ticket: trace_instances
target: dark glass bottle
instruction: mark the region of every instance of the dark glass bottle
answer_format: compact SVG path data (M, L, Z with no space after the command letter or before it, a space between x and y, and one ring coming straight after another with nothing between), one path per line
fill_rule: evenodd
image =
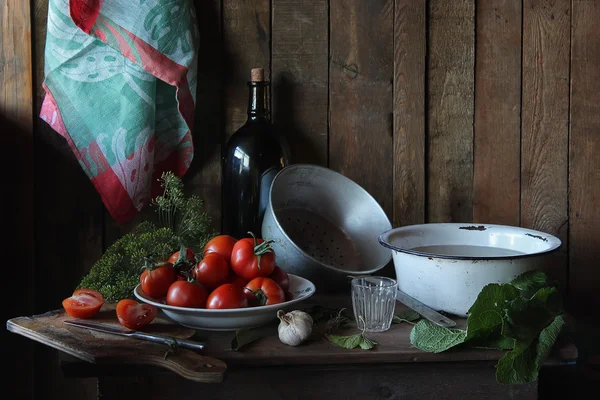
M261 236L262 221L267 203L271 182L279 170L288 164L289 156L284 138L276 134L271 123L268 102L269 82L264 80L264 69L252 69L251 79L248 83L249 91L248 119L229 139L225 148L223 162L223 233L231 235L239 239L249 236L247 232L253 232L257 237Z

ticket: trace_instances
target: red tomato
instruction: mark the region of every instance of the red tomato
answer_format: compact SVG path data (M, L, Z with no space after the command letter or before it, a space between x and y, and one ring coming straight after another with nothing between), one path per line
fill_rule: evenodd
M97 299L101 302L104 303L104 298L102 294L98 291L93 289L86 288L82 288L74 291L73 296L79 295L82 294L86 294L96 298Z
M269 275L269 278L273 279L284 291L288 291L289 289L289 276L286 271L285 271L278 266L275 266L273 271L271 275Z
M122 299L117 303L116 312L119 321L121 325L129 329L136 330L141 330L152 322L158 313L157 308L152 305L144 303L138 303L137 301L130 299Z
M275 255L270 246L271 241L266 241L263 239L258 239L254 237L241 239L234 245L231 258L231 267L235 273L249 281L257 277L267 277L273 272L275 265Z
M169 257L168 262L174 265L179 259L180 253L180 251L178 251L174 253ZM190 248L186 248L186 260L193 261L195 262L195 253Z
M194 308L205 308L208 292L204 286L196 282L184 281L175 281L170 286L167 294L166 301L168 305L181 307Z
M100 292L92 289L83 288L75 291L72 296L63 300L62 303L63 307L68 315L72 317L86 319L95 316L101 308L104 302L104 298Z
M230 274L229 283L236 285L237 285L243 288L248 282L247 280L233 273Z
M186 276L181 273L178 273L177 276L176 280L179 281L186 281L189 279Z
M145 269L140 276L140 279L142 291L152 297L159 298L165 296L171 284L177 279L176 276L177 274L171 263L152 269Z
M241 286L239 286L229 283L217 287L208 297L206 305L206 309L224 309L243 308L248 307L248 302Z
M225 259L227 263L231 263L230 262L232 251L237 239L232 236L228 235L219 235L212 238L206 245L204 249L204 255L211 253L218 253Z
M273 280L267 277L260 277L252 280L245 286L244 291L249 304L261 306L264 305L269 305L283 303L285 300L285 294L282 288Z
M208 290L212 290L225 283L228 283L230 274L230 270L229 265L225 259L219 253L207 253L204 257L196 266L193 271L193 276L195 277L196 281L205 286Z

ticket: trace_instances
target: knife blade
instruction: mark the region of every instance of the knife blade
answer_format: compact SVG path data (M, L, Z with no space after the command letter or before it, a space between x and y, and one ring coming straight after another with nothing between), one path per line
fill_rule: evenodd
M402 303L416 312L426 319L435 324L444 327L451 328L456 326L456 322L439 313L426 305L403 292L397 289L396 294L396 300Z
M168 345L171 347L181 347L196 350L204 350L205 344L201 342L149 333L137 331L110 325L86 321L70 320L66 320L63 322L67 325L116 335Z

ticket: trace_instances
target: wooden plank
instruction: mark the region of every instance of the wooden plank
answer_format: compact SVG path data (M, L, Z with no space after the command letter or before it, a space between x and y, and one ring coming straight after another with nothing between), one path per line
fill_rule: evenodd
M408 400L460 398L466 400L477 399L502 400L506 399L525 400L537 399L537 383L518 385L501 385L496 382L493 363L487 362L469 363L441 363L429 364L351 365L333 368L323 367L309 368L303 367L251 368L231 371L222 384L201 386L202 400L254 398L258 397L248 393L260 393L260 398L265 400L310 398L316 400L349 399L404 399ZM169 398L198 399L198 386L173 375L169 376L119 377L110 376L99 379L99 392L103 398L162 398L168 394Z
M273 121L277 130L285 136L292 152L292 162L310 163L327 166L328 118L328 0L316 0L308 2L300 2L293 0L272 0L272 37Z
M248 94L247 83L250 79L250 69L255 68L264 68L266 77L270 77L270 62L271 56L270 39L271 35L270 18L270 0L249 0L241 2L237 0L223 0L223 41L224 51L223 66L225 78L224 102L225 132L228 138L247 120Z
M393 207L392 188L393 184L392 131L393 95L393 7L393 0L351 1L333 0L330 4L330 102L329 167L343 174L365 188L380 204L391 220Z
M212 227L217 232L221 232L221 151L225 135L223 127L222 98L223 81L222 66L222 55L223 51L221 31L221 0L194 0L200 36L200 54L211 54L209 58L200 57L198 67L198 82L196 102L196 117L193 136L195 149L194 159L190 168L183 178L186 190L198 195L204 202L204 207L212 221Z
M473 125L474 103L474 0L430 0L429 5L429 44L427 110L429 118L428 122L427 157L428 168L427 209L427 222L470 222L473 218L472 196L473 192Z
M31 249L34 237L33 190L33 130L31 28L30 2L16 2L8 0L0 0L0 159L0 169L4 171L3 182L5 194L0 202L4 214L3 223L9 233L3 240L3 248L19 256L18 268L5 268L7 282L19 282L19 285L7 285L5 299L18 299L18 301L8 301L0 313L4 320L20 315L32 313L34 308L34 255ZM35 399L34 348L34 344L3 329L0 338L6 359L13 360L8 372L3 377L3 390L9 394L13 393L24 399Z
M222 382L226 368L226 364L217 359L201 355L191 350L179 349L165 358L165 354L169 349L166 345L64 325L64 321L73 319L61 309L30 317L18 317L7 321L7 329L11 332L15 333L93 364L118 365L147 365L164 368L194 382L211 383ZM143 331L153 334L175 338L186 339L191 337L195 331L170 321L167 317L160 315ZM119 328L121 327L115 313L116 304L107 304L89 321Z
M102 232L104 207L100 198L92 184L81 168L65 139L57 133L38 117L44 94L42 84L44 77L44 55L48 9L48 0L33 0L34 20L33 57L35 61L34 80L35 93L34 120L35 183L34 204L36 226L35 235L35 251L37 263L35 283L35 312L43 312L50 308L60 308L62 300L70 295L82 277L101 255L103 238ZM60 354L54 350L41 346L36 346L35 369L47 371L43 374L36 374L36 390L50 398L54 396L69 398L69 393L83 399L95 394L96 379L78 381L65 379L60 369Z
M493 223L519 226L520 198L520 113L521 91L521 0L478 0L476 7L476 20L475 105L474 143L473 220L482 223Z
M425 222L425 98L426 48L426 19L427 5L425 0L395 0L394 33L394 135L393 160L394 164L393 191L394 206L393 215L393 226L419 224Z
M580 314L597 315L597 308L600 304L600 298L597 294L600 286L600 270L597 266L597 261L600 257L600 247L597 242L600 235L600 161L600 86L600 31L597 22L600 18L600 3L592 1L572 1L571 77L569 183L569 295L576 304L581 305L577 309Z
M568 189L569 83L570 21L571 0L548 1L526 0L523 4L523 47L521 151L521 225L555 235L563 242L560 251L554 254L547 266L548 273L566 289L568 236Z
M1 62L0 87L0 113L22 129L22 133L31 135L32 127L32 75L31 34L30 6L28 2L15 4L6 0L1 0L0 5L0 20L2 24L0 31L0 58Z

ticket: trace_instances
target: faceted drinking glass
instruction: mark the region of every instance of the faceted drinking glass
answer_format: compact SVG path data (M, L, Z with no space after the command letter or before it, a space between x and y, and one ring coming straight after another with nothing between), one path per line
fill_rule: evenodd
M396 302L396 295L397 284L396 280L387 277L375 276L353 278L351 282L351 289L353 309L356 322L359 329L369 332L383 332L390 328L394 313Z

